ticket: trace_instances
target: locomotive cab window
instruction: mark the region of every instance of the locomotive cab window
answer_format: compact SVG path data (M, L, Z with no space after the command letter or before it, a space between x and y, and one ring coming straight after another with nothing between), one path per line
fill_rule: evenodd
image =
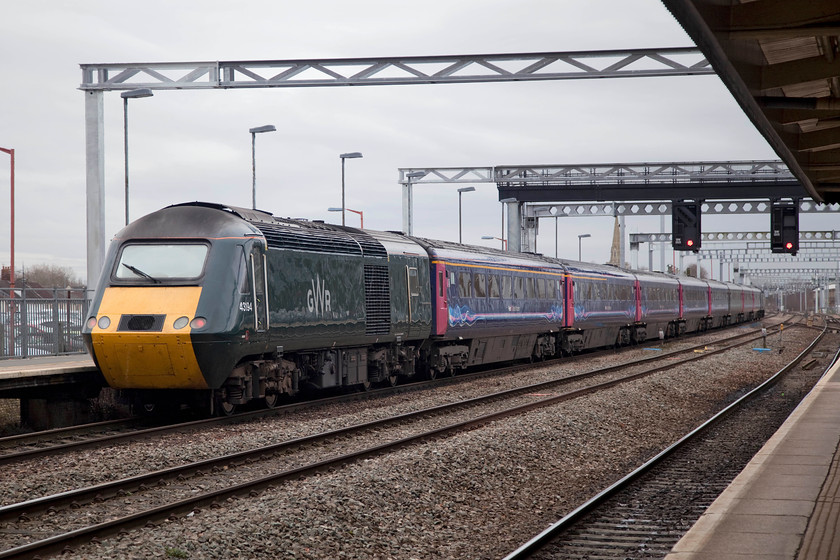
M113 275L120 280L136 280L157 283L169 280L194 280L202 276L209 248L207 244L201 243L191 243L169 244L151 243L145 244L134 243L123 246Z

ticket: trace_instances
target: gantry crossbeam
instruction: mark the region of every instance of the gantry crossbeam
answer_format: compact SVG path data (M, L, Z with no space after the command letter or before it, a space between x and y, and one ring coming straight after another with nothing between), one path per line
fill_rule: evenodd
M671 215L671 202L657 201L651 202L620 203L616 202L603 203L595 202L585 203L525 204L524 214L529 217L581 217L604 216L648 216ZM703 214L768 214L770 209L770 201L742 200L720 200L701 204L701 210ZM818 204L810 199L801 199L799 203L799 213L835 213L840 212L840 204Z
M209 61L199 62L82 64L82 90L91 91L127 90L140 88L161 89L191 89L277 87L307 87L492 82L605 78L683 76L715 74L697 47L676 48L562 52L361 58L242 61Z
M769 231L760 231L756 232L701 232L702 242L755 242L760 241L769 242L771 238ZM840 240L840 231L836 230L829 230L825 231L799 231L800 242L809 241L835 241ZM631 233L629 237L631 245L646 242L671 242L671 233Z

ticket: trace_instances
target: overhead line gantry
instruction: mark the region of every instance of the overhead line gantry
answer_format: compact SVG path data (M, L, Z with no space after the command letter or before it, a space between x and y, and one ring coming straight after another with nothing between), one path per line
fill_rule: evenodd
M103 94L108 91L131 90L143 88L158 90L232 89L465 83L710 75L714 74L704 54L696 47L673 48L436 56L234 61L81 64L82 80L80 87L85 93L87 216L87 277L90 284L99 276L105 254L104 165L104 113Z

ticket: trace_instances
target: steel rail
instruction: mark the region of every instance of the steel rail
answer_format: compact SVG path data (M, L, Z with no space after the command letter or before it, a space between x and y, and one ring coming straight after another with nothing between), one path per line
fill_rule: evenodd
M690 359L677 362L670 361L666 365L639 373L634 376L644 376L736 347L761 337L756 335L748 341L696 355L694 351L705 345L698 345L662 354L560 378L505 390L460 401L436 406L395 416L293 439L263 447L160 470L140 475L25 501L0 507L0 520L10 519L65 505L76 507L80 504L117 495L121 491L131 491L159 483L165 479L191 475L224 465L253 460L328 439L341 437L354 432L374 429L423 417L444 414L455 410L529 393L542 391L560 385L568 384L657 361L669 360L675 356L692 353ZM549 398L563 400L577 397L621 383L639 378L632 376ZM749 336L755 333L742 333L725 340L730 341Z
M449 378L439 378L435 380L413 382L395 387L390 387L352 394L322 398L317 400L292 403L270 409L253 411L222 417L207 418L188 422L159 426L118 434L114 434L51 446L0 454L0 466L16 462L48 456L55 453L93 448L116 443L135 440L162 434L201 428L205 426L244 422L269 416L284 414L305 408L349 401L376 396L385 396L400 392L417 390L443 383L457 382L477 376L491 374L496 375L531 368L531 364L524 366L513 366ZM563 362L588 358L598 353L548 360L542 363ZM89 426L97 426L97 424L58 429L59 430L82 430ZM652 357L627 363L641 363L659 357ZM728 339L749 335L746 332ZM24 439L26 435L11 437Z
M679 449L745 403L749 401L774 384L786 373L802 361L816 346L820 342L827 331L827 326L816 339L792 361L759 385L727 406L690 432L627 475L602 491L590 499L503 558L503 560L522 560L531 556L595 508L637 480L644 474L661 463ZM830 369L840 354L840 349L826 370Z
M229 497L254 492L287 480L316 473L420 442L464 431L493 421L520 414L576 398L651 375L657 372L671 369L675 366L704 358L734 348L761 337L758 335L749 340L740 342L728 347L697 354L677 363L671 363L617 379L491 413L481 415L474 418L358 451L334 457L214 491L208 492L96 525L80 529L8 550L0 553L0 560L12 558L30 558L37 554L44 554L84 542L95 536L104 536L132 527L170 516L215 504ZM472 399L451 405L442 405L384 420L375 421L363 426L374 426L387 422L403 421L407 418L423 416L449 408L462 407L467 403L495 398L504 393L533 391L535 387L545 386L547 381L535 385ZM287 442L283 442L254 452L274 453ZM242 461L254 451L237 454L236 461ZM317 435L291 441L310 443ZM358 429L356 425L336 431L344 433ZM149 477L160 479L160 473L152 473ZM674 355L670 352L659 359L663 359ZM569 378L563 378L552 383L564 382ZM188 469L197 469L197 465L188 465ZM5 508L7 515L11 515L11 508ZM43 500L38 507L46 507ZM206 469L208 462L201 464ZM633 367L626 364L621 367ZM34 499L30 505L36 505Z

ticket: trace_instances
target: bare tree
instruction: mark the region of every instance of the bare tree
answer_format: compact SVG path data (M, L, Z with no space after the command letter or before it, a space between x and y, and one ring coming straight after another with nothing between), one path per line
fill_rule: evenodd
M64 288L68 286L75 288L85 287L80 279L74 273L71 268L48 264L40 264L27 267L24 272L24 279L28 282L36 283L47 288Z

